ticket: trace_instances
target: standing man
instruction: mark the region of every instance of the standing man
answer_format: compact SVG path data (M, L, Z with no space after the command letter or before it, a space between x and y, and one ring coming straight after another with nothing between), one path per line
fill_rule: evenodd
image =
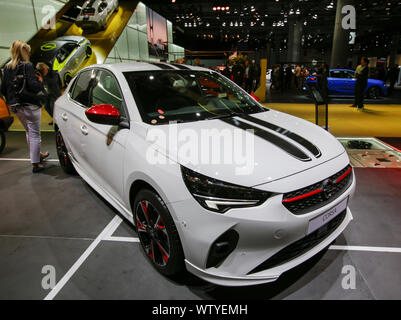
M245 67L239 62L237 62L233 67L232 69L233 79L236 84L241 87L243 87L243 83L244 77Z
M368 67L369 61L366 57L362 57L361 59L361 63L357 68L354 77L356 78L355 87L355 101L353 105L350 107L357 107L361 111L364 107L364 101L365 89L367 88L369 72Z
M53 111L55 102L57 98L61 96L61 85L59 76L57 71L51 70L44 62L39 62L36 67L42 76L44 81L44 85L47 91L48 95L45 104L45 109L49 115L53 118ZM53 122L50 122L49 125L53 125Z
M250 93L254 91L254 82L256 79L257 70L256 69L255 60L252 60L252 62L250 64L248 60L246 63L246 67L245 72L246 77L245 84L245 90L249 93Z
M298 63L294 71L295 82L295 86L298 91L300 90L300 86L299 85L301 77L301 72L302 70L300 65Z
M318 87L323 99L327 104L328 100L328 82L327 78L329 77L329 67L327 63L323 63L318 71L317 77L318 79Z
M285 69L285 89L291 89L292 78L293 74L292 73L292 69L291 65L288 65Z

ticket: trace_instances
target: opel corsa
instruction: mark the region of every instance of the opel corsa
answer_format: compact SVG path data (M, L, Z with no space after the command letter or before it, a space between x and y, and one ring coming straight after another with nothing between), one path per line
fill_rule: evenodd
M220 74L204 68L163 63L135 63L131 64L95 65L82 69L69 85L63 96L57 100L54 112L57 150L61 166L68 174L75 171L136 227L141 246L150 263L164 275L175 275L186 269L197 276L215 284L229 286L252 285L274 281L284 272L304 262L331 244L343 231L352 219L348 201L355 188L355 177L344 148L330 133L307 121L262 106L242 89ZM247 172L241 172L241 168L234 160L231 164L221 161L186 161L179 149L181 143L171 143L172 136L189 132L200 138L206 130L229 133L243 132L251 136L252 148L243 155L251 166ZM202 143L197 146L200 157L217 148L204 149ZM153 139L165 135L166 139ZM228 140L223 139L222 149Z

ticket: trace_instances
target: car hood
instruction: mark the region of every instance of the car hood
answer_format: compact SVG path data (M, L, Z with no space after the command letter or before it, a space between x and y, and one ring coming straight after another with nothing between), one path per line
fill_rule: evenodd
M172 124L148 127L146 138L157 153L161 153L171 160L207 176L224 181L249 187L267 183L316 167L344 153L345 149L331 134L308 121L274 110L270 110L265 112L244 116L184 123ZM253 128L251 132L245 131Z

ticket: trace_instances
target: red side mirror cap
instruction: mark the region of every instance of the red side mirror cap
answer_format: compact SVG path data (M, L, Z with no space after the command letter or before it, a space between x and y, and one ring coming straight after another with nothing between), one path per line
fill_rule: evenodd
M95 123L109 125L119 125L120 121L120 114L117 108L116 108L112 105L107 104L103 104L101 105L97 105L90 108L85 111L86 117L91 121Z

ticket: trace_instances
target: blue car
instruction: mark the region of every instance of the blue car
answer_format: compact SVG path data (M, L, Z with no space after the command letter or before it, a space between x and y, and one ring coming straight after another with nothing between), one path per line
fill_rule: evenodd
M330 69L329 73L328 82L329 95L340 96L354 96L355 87L355 83L356 79L354 77L355 71L346 69ZM366 96L369 98L375 99L380 96L387 96L387 87L383 81L374 79L368 79L368 85L365 91ZM306 77L305 82L311 85L317 85L317 77L313 75ZM307 90L306 86L304 89Z

